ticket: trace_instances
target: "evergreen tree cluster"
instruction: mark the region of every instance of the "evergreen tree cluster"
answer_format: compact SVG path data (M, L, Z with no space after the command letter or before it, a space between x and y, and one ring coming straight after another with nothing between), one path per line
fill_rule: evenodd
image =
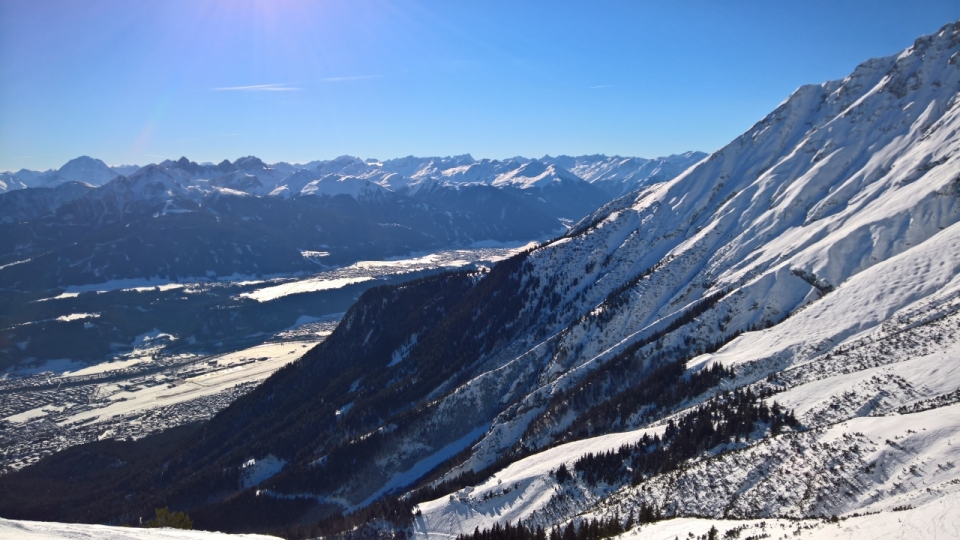
M567 430L565 438L573 440L590 437L616 426L622 425L633 415L649 407L651 413L646 415L645 421L653 421L656 412L661 412L699 395L716 386L724 379L733 377L733 370L725 367L718 362L709 367L686 375L686 361L671 361L653 370L638 384L617 395L590 408L576 419Z
M638 517L631 512L625 523L618 514L608 518L582 520L578 523L571 521L565 527L555 526L549 532L539 525L526 525L519 519L516 525L512 525L508 522L502 525L496 522L491 528L481 530L477 527L472 534L458 535L457 540L599 540L616 536L625 532L640 524L653 522L661 518L660 511L643 503Z
M339 512L308 526L298 525L272 531L289 540L302 540L321 537L352 538L383 537L388 530L396 531L395 537L404 537L404 531L412 524L416 514L413 509L414 505L408 500L395 497L386 497L346 515ZM378 527L378 525L390 525L386 527Z
M637 443L623 446L616 451L585 454L574 463L574 469L585 482L593 486L601 482L611 485L630 480L636 485L651 476L675 470L685 461L718 446L747 439L758 429L767 429L776 434L786 427L797 428L799 424L792 412L783 409L777 402L768 407L763 400L771 395L769 391L757 393L748 388L731 392L710 401L685 414L677 421L669 420L662 437L644 435Z
M570 410L581 413L572 429L566 429L556 442L565 442L616 430L621 426L620 421L649 405L655 405L661 409L672 406L698 394L716 384L723 377L733 373L720 367L710 373L693 374L688 381L684 379L685 365L688 360L704 353L715 351L741 333L737 331L717 341L696 346L688 339L680 346L665 350L659 340L693 322L701 315L717 304L730 291L724 290L702 299L693 305L663 328L632 344L585 377L574 387L554 395L545 411L530 423L524 435L524 440L536 440L539 432L550 429L555 419L564 418ZM654 344L656 355L641 354L641 349ZM599 407L597 413L608 418L594 418L590 407ZM651 373L650 364L666 366L655 368Z

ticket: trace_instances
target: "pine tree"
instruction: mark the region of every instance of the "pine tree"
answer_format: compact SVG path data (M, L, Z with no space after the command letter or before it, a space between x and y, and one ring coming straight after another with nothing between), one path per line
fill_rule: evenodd
M155 509L155 518L147 521L144 526L148 528L159 528L163 527L181 529L192 529L193 524L191 519L183 511L170 512L168 507L164 507Z

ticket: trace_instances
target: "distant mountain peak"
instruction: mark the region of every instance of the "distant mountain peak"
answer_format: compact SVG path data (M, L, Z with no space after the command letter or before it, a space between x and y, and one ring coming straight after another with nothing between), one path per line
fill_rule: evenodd
M260 158L253 156L246 156L237 159L234 163L235 166L240 167L246 170L257 169L264 169L268 168L267 164L263 162Z

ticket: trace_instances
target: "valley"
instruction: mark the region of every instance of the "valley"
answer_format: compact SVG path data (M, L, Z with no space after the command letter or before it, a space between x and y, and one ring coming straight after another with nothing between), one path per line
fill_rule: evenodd
M62 342L64 347L54 354L72 354L70 358L40 361L30 357L0 373L0 446L4 451L1 474L24 467L54 452L89 441L106 439L133 440L179 425L207 420L285 365L319 343L335 329L346 308L366 288L410 280L442 271L469 269L481 271L530 245L498 245L449 250L384 261L365 261L304 276L280 276L263 279L212 279L180 281L126 280L68 288L60 295L27 302L41 304L46 320L14 323L27 345L22 349L26 355L39 348L28 346L32 340ZM246 312L260 331L244 336L237 336L238 323L202 341L181 334L173 310L178 312L213 301L218 308ZM111 324L115 336L128 312L144 313L139 326L130 333L153 327L137 335L125 346L115 342L95 344L85 351L70 333L79 330L88 334Z

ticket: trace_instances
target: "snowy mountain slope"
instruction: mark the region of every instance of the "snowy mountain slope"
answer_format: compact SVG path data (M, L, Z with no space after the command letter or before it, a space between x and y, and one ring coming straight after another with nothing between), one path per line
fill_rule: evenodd
M276 187L267 194L271 196L278 196L288 198L298 195L303 189L307 185L319 179L324 175L316 170L310 169L301 169L286 178Z
M674 180L649 191L623 210L585 220L580 231L531 255L540 283L552 282L552 292L560 293L559 310L571 323L542 354L531 349L527 366L528 382L540 390L526 396L511 420L503 419L516 441L529 419L519 415L545 406L543 401L590 370L574 370L601 362L668 322L694 303L720 294L724 297L703 317L702 331L677 333L664 338L663 346L704 347L754 325L775 323L871 265L909 249L960 219L956 128L960 119L957 98L960 72L950 58L957 49L952 26L938 37L920 39L915 47L900 56L866 62L844 81L801 88L773 113L740 138ZM924 78L900 97L889 88L915 73ZM505 389L519 387L514 372L498 385ZM511 444L496 437L492 429L490 446L493 450ZM814 140L830 148L829 158L817 147ZM484 377L497 379L497 371Z
M16 173L4 172L0 174L0 193L5 193L7 192L26 188L27 184L18 177Z
M466 154L458 156L446 157L427 157L423 158L411 156L378 162L374 165L391 175L386 186L397 191L402 191L408 186L426 181L437 180L444 176L449 171L471 166L476 163L472 156Z
M267 189L257 176L241 170L232 172L223 175L209 181L209 185L225 188L245 194L261 194Z
M726 388L756 379L787 358L814 357L757 382L753 387L773 391L778 402L794 410L809 431L756 441L719 457L695 462L680 472L653 477L639 488L628 488L603 501L611 489L578 483L561 489L550 473L563 461L570 467L582 454L616 450L621 444L639 439L645 430L602 436L564 445L528 457L495 474L495 479L524 486L511 496L486 502L492 480L452 502L444 499L421 504L423 532L445 535L487 528L508 518L555 523L587 510L626 515L641 503L654 504L669 514L723 517L814 516L889 509L900 506L925 504L947 493L960 492L960 477L953 466L960 450L950 444L960 426L960 330L960 258L960 223L916 248L862 273L780 325L741 336L715 354L695 358L693 365L716 361L738 366L741 376ZM824 353L827 347L809 347L785 354L802 332L809 334L807 343L822 344L825 332L843 345ZM876 294L911 277L915 285L899 293ZM873 331L850 340L850 324L869 326ZM937 253L949 254L941 265L929 265ZM851 316L862 307L863 322ZM890 306L904 306L895 313Z
M655 504L670 515L802 516L923 503L955 489L950 438L960 425L954 412L960 380L957 306L960 235L960 164L956 163L960 78L960 28L950 25L897 56L865 62L847 79L799 89L773 113L740 138L674 180L608 206L563 239L530 254L541 283L553 281L540 295L566 291L558 303L574 322L521 357L490 361L493 368L446 398L452 402L475 387L498 387L507 407L465 463L448 474L484 467L509 448L533 448L554 443L594 407L629 389L606 372L629 364L647 370L665 357L659 352L722 348L688 363L693 369L720 361L738 375L720 388L752 383L795 411L808 432L761 438L745 448L656 477L598 504L602 512L636 510L641 501ZM581 485L575 496L559 495L520 516L551 524L573 517L606 497L604 488ZM426 524L451 511L458 502L441 500L421 506ZM614 425L596 426L601 430L643 425L646 417L627 410ZM510 500L488 508L487 527L517 503ZM545 481L536 453L518 466ZM889 436L903 437L908 444L876 445ZM698 315L685 325L680 315L697 307ZM877 472L864 478L862 468L879 461ZM904 463L916 480L905 479L896 463ZM443 524L425 531L456 535ZM798 469L812 474L798 486ZM774 325L734 339L741 331ZM592 451L607 451L600 437ZM600 398L586 386L601 384ZM931 430L935 436L905 432ZM837 486L856 485L847 494Z
M788 534L790 538L811 539L852 539L907 540L919 538L955 538L960 532L960 516L954 510L960 502L960 496L950 493L935 501L916 508L866 515L844 515L836 522L824 519L796 520L777 519L773 520L721 520L694 518L677 518L638 527L616 538L647 540L671 540L690 536L707 537L711 528L715 528L720 536L737 534L744 538L781 537Z
M103 185L120 175L108 166L101 160L86 156L82 156L69 161L57 171L57 176L65 182L84 182L96 185Z
M33 186L36 178L44 174L55 172L51 170L45 172L33 171L26 169L21 169L16 172L4 172L0 173L0 184L4 184L0 188L0 192L4 192Z
M268 192L275 188L282 180L291 174L291 170L297 168L284 163L273 166L267 164L258 158L253 156L248 156L237 159L233 164L238 169L248 175L254 176L260 181L263 188L263 192Z
M546 187L554 183L575 182L583 180L560 166L548 165L538 161L530 161L513 170L499 175L490 183L497 187L511 186L523 190Z
M473 532L475 528L489 528L495 523L515 522L519 520L529 520L537 511L541 513L562 488L552 474L562 463L571 468L574 461L588 452L604 452L617 449L623 445L635 443L645 434L663 433L661 427L606 435L586 440L567 443L515 462L494 474L483 483L459 491L451 496L423 503L417 507L423 513L415 522L414 531L420 535L431 537L447 537Z
M957 458L957 449L949 442L958 436L960 409L957 405L905 417L859 418L828 428L774 438L697 463L680 472L665 474L641 485L617 490L608 486L591 486L578 479L560 484L551 473L563 459L571 469L575 460L588 452L616 450L614 442L639 440L640 432L601 437L557 447L543 454L558 454L557 458L537 455L518 462L498 473L481 486L459 492L456 496L418 505L421 513L412 530L420 537L446 538L518 519L549 526L580 516L625 516L637 512L641 503L657 505L667 515L712 517L718 519L739 519L781 517L815 517L860 512L888 512L901 507L920 507L960 497L960 475L952 465ZM875 504L850 504L859 497Z
M524 165L524 161L514 159L508 160L497 160L483 159L471 163L445 169L441 172L443 181L456 184L465 183L479 183L490 184L497 178L516 170Z

